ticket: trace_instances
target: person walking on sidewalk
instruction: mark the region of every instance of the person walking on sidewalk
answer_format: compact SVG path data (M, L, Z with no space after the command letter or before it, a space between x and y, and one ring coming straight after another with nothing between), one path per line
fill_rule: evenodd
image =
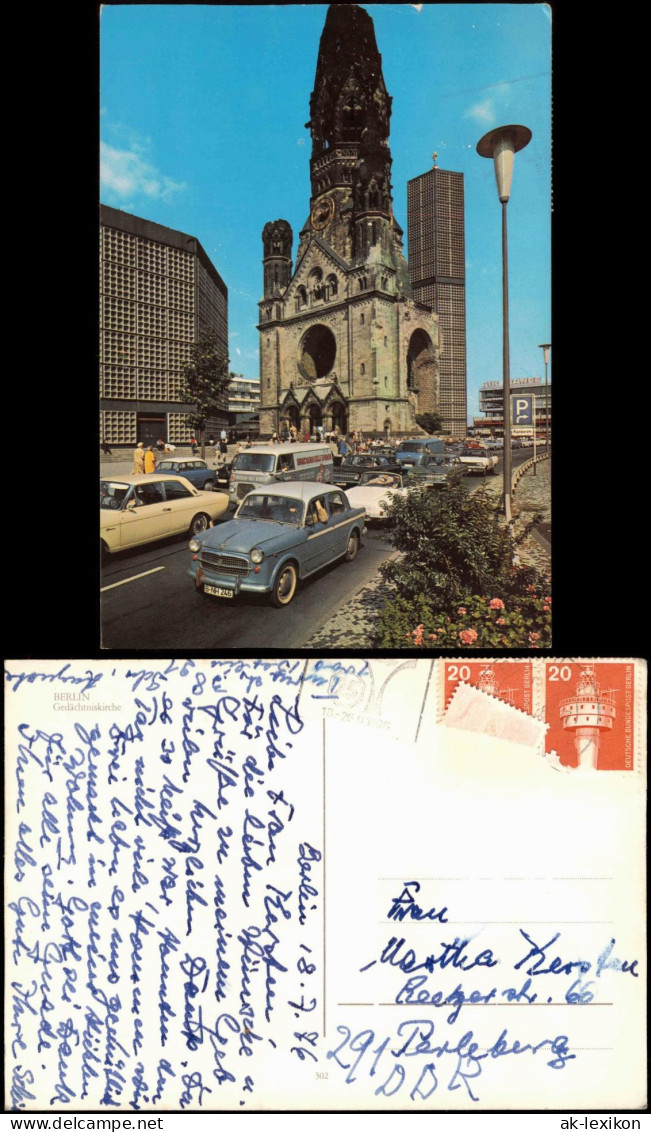
M112 455L111 449L106 439L104 437L101 442L101 447L103 455Z
M134 451L133 468L133 474L143 474L145 470L145 455L143 442L138 442L138 443Z
M147 474L155 472L157 462L156 456L151 445L145 450L144 461L144 472Z

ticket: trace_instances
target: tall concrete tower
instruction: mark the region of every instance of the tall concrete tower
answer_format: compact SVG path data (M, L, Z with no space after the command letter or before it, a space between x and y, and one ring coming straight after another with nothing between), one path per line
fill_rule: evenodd
M464 174L441 169L435 164L431 170L408 182L408 253L410 276L414 298L428 305L438 315L441 336L439 408L444 428L449 429L453 435L465 437L467 431L465 277Z
M574 736L574 743L580 769L597 769L601 734L612 729L616 714L615 698L613 691L601 691L592 665L586 665L582 669L577 682L574 696L562 701L560 707L560 715L564 729Z

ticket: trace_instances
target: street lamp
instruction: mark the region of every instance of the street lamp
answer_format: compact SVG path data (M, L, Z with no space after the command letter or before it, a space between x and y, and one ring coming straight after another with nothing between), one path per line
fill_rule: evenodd
M549 344L540 344L540 347L543 351L545 374L545 445L546 453L549 454L549 417L548 394L548 373L549 353L551 346L550 342Z
M491 130L482 137L476 146L479 156L493 158L499 199L502 204L502 264L503 296L503 406L504 428L504 455L503 476L504 510L507 521L511 520L511 493L512 475L510 383L509 354L507 221L506 205L509 200L515 153L524 148L533 136L527 127L519 125L508 125Z

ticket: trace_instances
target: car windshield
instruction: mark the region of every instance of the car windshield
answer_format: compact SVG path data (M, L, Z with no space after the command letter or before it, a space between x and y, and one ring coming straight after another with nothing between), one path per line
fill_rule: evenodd
M463 456L471 456L475 457L480 458L484 455L480 449L474 448L464 448L461 454Z
M130 488L129 484L111 481L100 481L100 507L116 510L120 508L124 499Z
M368 486L389 487L387 486L397 487L401 486L401 481L400 476L388 473L373 471L369 471L362 475L360 481L360 485Z
M239 454L235 457L234 464L235 470L239 472L246 471L269 472L273 471L276 457L275 454L244 452Z
M421 461L421 465L428 467L437 467L448 466L450 463L450 458L443 456L437 457L426 457Z
M405 442L401 443L398 449L398 452L421 452L424 450L424 446L423 442L410 441L412 442Z
M302 520L303 506L300 500L279 495L251 493L245 499L240 506L237 517L243 519L259 519L284 523L299 524Z
M176 472L179 467L177 463L170 461L161 461L157 466L157 471L159 472L172 473Z

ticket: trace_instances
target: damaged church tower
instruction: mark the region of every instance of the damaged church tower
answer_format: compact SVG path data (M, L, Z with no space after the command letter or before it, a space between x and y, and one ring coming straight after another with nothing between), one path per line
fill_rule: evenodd
M329 7L320 43L308 128L312 136L310 212L299 236L295 267L292 274L292 230L286 219L269 222L263 230L264 297L259 305L261 399L260 432L264 437L293 423L301 436L321 425L330 430L398 435L419 431L414 414L438 410L439 318L425 305L413 300L403 245L403 231L393 215L389 131L392 100L385 87L372 18L359 5L334 4Z

